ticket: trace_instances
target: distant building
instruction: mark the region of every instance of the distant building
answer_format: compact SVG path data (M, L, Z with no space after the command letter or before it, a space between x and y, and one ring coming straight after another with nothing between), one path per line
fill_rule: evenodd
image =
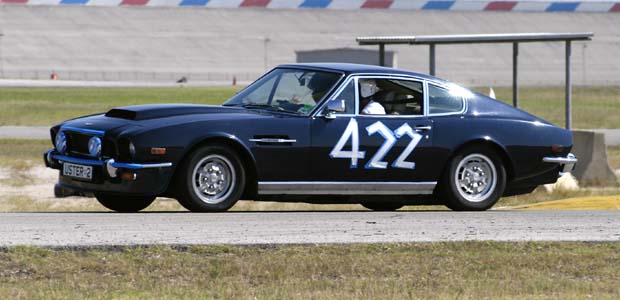
M354 63L362 64L379 65L379 59L378 50L351 48L335 48L333 49L322 49L312 50L296 51L296 61L300 63L327 62ZM394 51L385 50L385 66L390 67L397 67L397 57Z

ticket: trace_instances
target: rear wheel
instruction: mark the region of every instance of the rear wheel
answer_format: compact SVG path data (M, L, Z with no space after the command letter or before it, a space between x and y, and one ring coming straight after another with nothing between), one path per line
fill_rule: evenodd
M178 200L180 204L189 210L195 212L213 212L226 211L236 203L242 195L245 185L245 173L240 160L234 151L228 147L216 145L202 147L192 152L180 167L179 172L177 176Z
M506 183L506 172L501 159L494 151L482 146L474 146L463 150L450 161L448 167L441 180L439 189L440 195L446 202L446 205L453 210L462 211L477 211L486 210L493 206L499 199L503 193Z
M404 205L399 203L381 202L363 202L365 203L361 203L361 205L368 209L375 211L394 211L403 207Z
M137 212L146 208L154 201L156 197L152 196L123 196L102 194L96 193L95 196L98 202L108 209L118 212L129 213L133 212Z

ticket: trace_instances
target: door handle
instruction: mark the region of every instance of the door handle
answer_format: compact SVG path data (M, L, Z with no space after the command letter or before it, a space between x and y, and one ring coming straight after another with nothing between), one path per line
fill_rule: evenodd
M432 129L432 126L428 125L417 125L419 126L415 126L415 131L427 131Z
M251 142L255 142L259 145L292 145L292 144L297 142L297 139L281 138L277 137L273 138L268 137L264 137L262 138L253 138L248 140Z

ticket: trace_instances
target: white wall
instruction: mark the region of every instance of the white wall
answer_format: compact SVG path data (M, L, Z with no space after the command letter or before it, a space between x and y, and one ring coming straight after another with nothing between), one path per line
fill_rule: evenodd
M592 42L574 42L573 49L574 84L620 84L620 15L612 13L547 13L356 10L351 11L321 10L210 9L200 8L90 7L28 6L0 6L0 30L4 35L0 40L0 77L47 78L52 71L57 71L62 79L171 81L185 75L192 80L210 81L219 80L229 81L234 76L240 81L251 80L276 64L295 62L295 50L356 47L355 37L365 35L408 35L530 32L574 32L591 31L596 34ZM470 85L511 85L511 44L500 45L453 45L437 47L437 76ZM564 78L564 44L560 43L521 44L520 53L520 79L524 85L562 85ZM428 48L421 46L394 46L387 49L397 51L399 68L428 72Z

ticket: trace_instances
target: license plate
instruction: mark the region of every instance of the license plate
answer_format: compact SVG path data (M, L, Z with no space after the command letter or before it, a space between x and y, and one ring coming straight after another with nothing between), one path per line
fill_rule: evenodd
M92 167L90 166L86 166L68 163L64 163L63 168L63 175L78 178L84 179L88 179L88 180L92 179Z

